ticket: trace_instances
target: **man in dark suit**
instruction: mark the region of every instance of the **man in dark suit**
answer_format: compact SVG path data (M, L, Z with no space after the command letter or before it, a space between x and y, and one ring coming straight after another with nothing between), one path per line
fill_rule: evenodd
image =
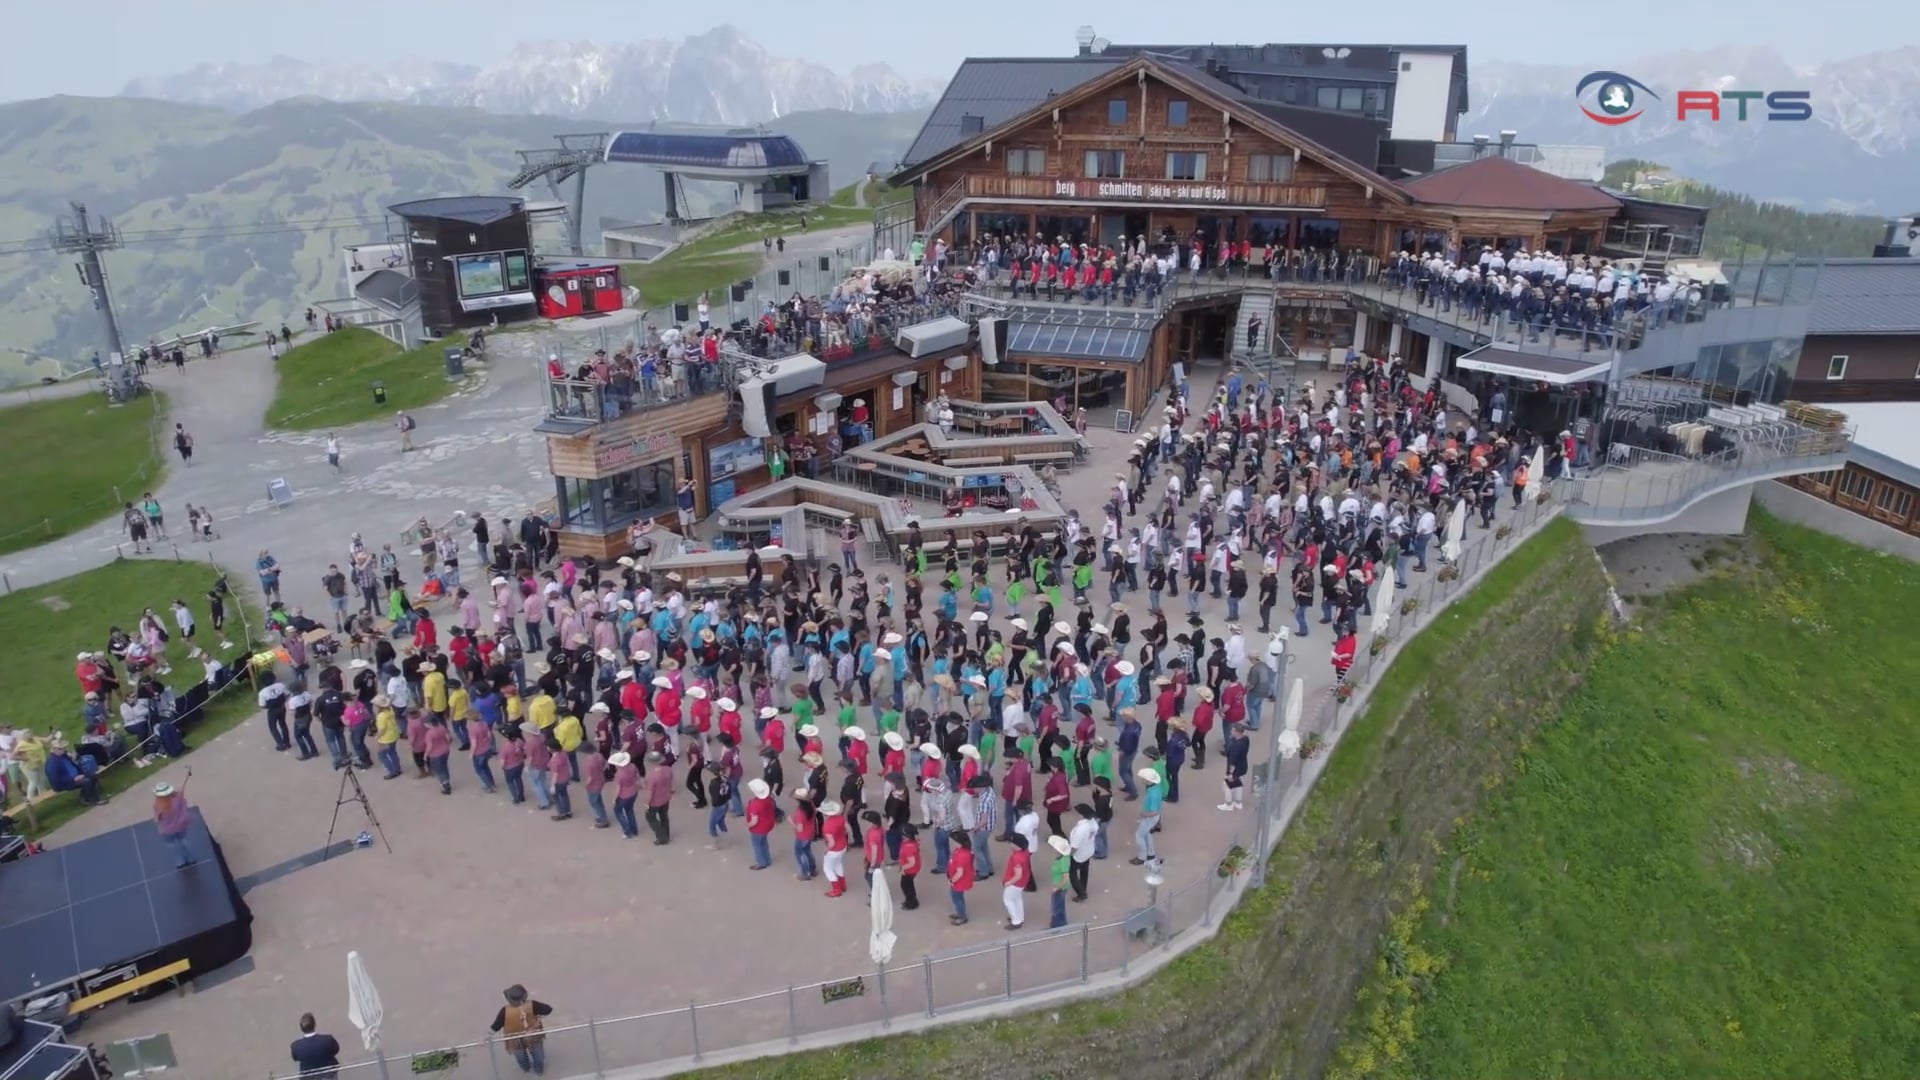
M312 1013L305 1013L299 1020L300 1037L292 1042L290 1049L292 1059L299 1069L299 1076L308 1080L335 1080L340 1046L333 1036L316 1032L316 1021Z

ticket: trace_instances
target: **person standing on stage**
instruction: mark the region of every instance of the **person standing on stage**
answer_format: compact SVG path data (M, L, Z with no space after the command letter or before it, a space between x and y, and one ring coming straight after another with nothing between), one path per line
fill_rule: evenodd
M176 868L186 868L196 862L186 836L191 824L191 814L184 790L191 773L189 768L179 789L164 781L155 786L153 810L155 823L160 836L176 854Z

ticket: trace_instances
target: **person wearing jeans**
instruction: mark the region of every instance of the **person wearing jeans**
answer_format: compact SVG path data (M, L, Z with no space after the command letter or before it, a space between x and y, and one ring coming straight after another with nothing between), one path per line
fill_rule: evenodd
M638 835L639 827L634 811L640 789L640 774L629 753L620 750L609 757L608 764L616 770L613 780L615 791L613 818L625 838L632 839Z
M771 862L769 838L775 822L775 809L770 786L764 779L755 778L747 782L746 786L749 796L746 806L746 825L753 857L750 869L758 870L767 868Z
M543 1023L541 1018L552 1014L552 1006L531 998L523 986L516 984L505 991L506 1005L496 1014L489 1031L505 1034L504 1046L522 1071L535 1075L544 1075L545 1065Z
M180 790L165 782L155 785L153 811L157 830L161 838L174 851L177 869L193 865L196 861L186 835L191 826L191 810L183 792L187 780L183 779ZM190 780L190 768L186 776Z
M475 720L469 724L472 768L484 791L491 794L495 789L495 779L489 762L494 755L491 727L483 721Z
M1140 769L1137 775L1146 785L1142 803L1141 814L1135 833L1136 856L1129 860L1132 865L1143 865L1149 860L1156 858L1152 832L1159 823L1165 791L1165 786L1158 771L1149 767Z

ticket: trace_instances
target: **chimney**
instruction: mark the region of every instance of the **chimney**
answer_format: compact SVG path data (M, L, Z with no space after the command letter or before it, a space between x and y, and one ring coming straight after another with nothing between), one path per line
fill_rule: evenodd
M1517 130L1507 129L1499 132L1500 146L1500 156L1511 158L1514 144L1517 137Z
M1490 137L1486 135L1473 135L1472 141L1474 148L1472 159L1477 160L1485 156L1490 142Z

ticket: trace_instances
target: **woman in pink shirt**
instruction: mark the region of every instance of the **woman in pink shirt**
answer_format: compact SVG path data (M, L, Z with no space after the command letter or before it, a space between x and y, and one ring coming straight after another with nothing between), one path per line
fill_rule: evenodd
M517 805L525 801L524 773L526 755L524 742L517 731L504 735L501 742L500 761L503 771L503 778L512 804Z
M540 629L545 617L545 599L537 589L523 598L521 606L526 625L526 644L528 653L539 653L544 647Z
M405 736L409 744L413 761L416 766L416 778L426 778L430 776L426 751L426 739L427 723L425 711L417 708L407 710L405 726Z
M632 839L638 835L638 822L634 810L640 787L640 772L629 753L623 750L612 754L608 762L614 769L613 785L615 798L613 816L625 838Z
M548 761L548 771L550 778L552 804L555 810L551 820L558 821L568 820L572 817L569 790L569 785L574 778L572 768L572 756L559 751L558 741L549 736L547 746L550 753Z
M451 794L449 761L451 742L451 734L446 721L438 716L432 716L425 722L424 737L424 751L434 776L438 780L442 794Z
M495 789L495 782L490 764L490 760L494 754L493 745L493 734L491 726L478 718L468 725L471 748L473 769L485 792L492 793Z

